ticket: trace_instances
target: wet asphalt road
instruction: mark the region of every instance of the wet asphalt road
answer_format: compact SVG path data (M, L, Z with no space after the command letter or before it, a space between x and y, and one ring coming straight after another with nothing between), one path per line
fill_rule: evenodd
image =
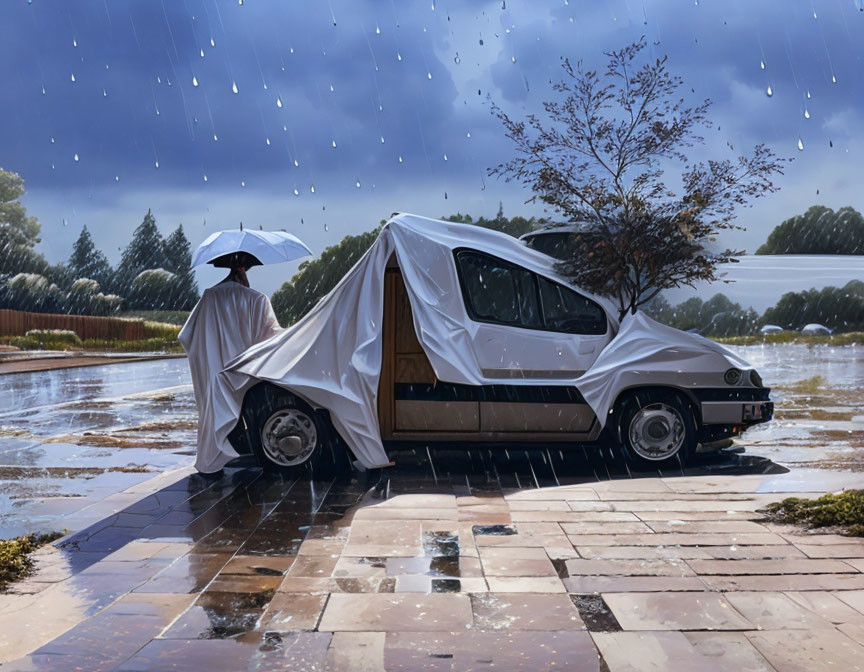
M190 465L194 451L196 414L186 359L176 359L8 375L0 383L0 539L32 531L62 530L65 518L107 496L175 467ZM759 369L778 403L777 421L749 431L734 452L701 457L679 474L722 473L776 473L800 467L864 470L864 348L835 348L786 345L738 348L739 352ZM415 450L393 454L398 466L374 478L378 486L422 491L445 482L451 487L463 483L469 491L480 489L525 488L643 476L673 476L662 472L640 473L610 448L588 445L562 451L558 447L531 451L477 450L435 451Z

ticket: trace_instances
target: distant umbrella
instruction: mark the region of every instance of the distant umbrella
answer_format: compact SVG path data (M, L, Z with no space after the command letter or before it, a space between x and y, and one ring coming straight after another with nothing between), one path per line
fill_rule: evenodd
M232 255L243 253L255 257L247 265L283 263L313 254L311 250L299 239L290 233L279 231L245 230L241 229L220 231L209 236L196 250L193 256L192 267L207 263L220 267L231 265L227 262Z

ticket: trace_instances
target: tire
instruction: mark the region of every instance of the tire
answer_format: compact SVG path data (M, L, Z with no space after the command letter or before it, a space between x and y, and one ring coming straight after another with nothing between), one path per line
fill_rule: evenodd
M680 394L671 390L655 389L643 389L627 393L617 402L613 416L612 438L623 451L630 463L645 469L652 469L684 466L695 452L698 439L695 416L690 402Z
M310 480L329 480L336 476L345 465L349 464L340 438L333 428L325 411L316 411L299 397L284 389L268 383L256 385L248 392L244 401L243 416L246 427L246 439L263 471L291 478L306 478Z

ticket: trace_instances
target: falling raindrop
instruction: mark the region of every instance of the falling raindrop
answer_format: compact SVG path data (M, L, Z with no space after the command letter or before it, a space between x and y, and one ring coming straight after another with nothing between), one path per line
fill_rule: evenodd
M455 56L454 61L456 64L460 64L461 62L460 55L459 57L458 51Z
M283 107L283 103L281 99L281 97L277 97L277 99L276 104L278 108L282 108Z
M119 182L119 176L115 176L115 182Z
M361 183L358 178L358 180L355 183L355 187L359 189L360 187L361 189Z
M71 73L70 78L72 83L76 82L76 78L74 74L75 73Z
M837 81L836 76L832 74L832 83L837 83Z
M214 142L218 142L218 138L216 134L214 134L213 137Z
M66 218L62 218L62 224L64 227L68 226L68 222L67 222Z
M271 142L269 138L266 138L266 145L269 146L271 145Z
M511 62L515 64L516 62L516 57L514 56L511 57Z
M244 4L244 0L238 0L238 5L242 5L241 6Z
M79 156L76 152L73 157L74 162L79 162Z
M215 42L213 38L211 36L210 43L211 47L215 47Z
M156 161L155 162L155 168L158 169L159 169L159 164L158 160Z
M103 97L107 97L107 91L104 87L103 90ZM158 109L157 112L158 114Z
M380 139L381 144L385 144L385 140L384 136L381 136Z
M335 90L333 85L331 83L329 87L329 88L331 92L334 92Z
M380 36L381 32L380 27L376 25L376 34L379 34Z
M803 152L804 146L802 139L799 137L797 144L798 150Z
M760 66L762 70L765 70L766 68L764 60L763 60L761 61L760 62Z
M427 77L430 81L432 79L432 75L431 72L427 72Z
M73 47L77 48L78 45L77 40L73 39Z
M44 95L46 94L46 90L44 86L43 85L41 89L42 95Z
M829 140L829 147L832 148L833 148L833 141Z
M399 163L403 163L403 158L400 154L398 157L398 161Z
M337 144L335 140L336 139L332 140L332 148L336 148L337 146Z
M314 184L312 185L310 185L310 192L314 194L315 193L315 189Z
M293 163L295 167L299 167L299 161L296 159L294 159Z
M329 227L325 222L324 226L324 230L325 232L329 231Z
M808 111L805 107L804 114L804 118L806 119L810 119L810 115L809 110Z
M771 86L770 85L767 87L766 94L768 97L772 97L773 95L773 90Z
M448 161L448 158L446 152L443 156L443 160L446 161Z
M245 181L241 181L241 187L244 188L245 188L246 184Z
M807 99L811 99L811 94L808 89L808 92L807 90L806 95Z
M193 87L198 87L199 85L199 81L198 83L197 77L193 76L192 81Z
M239 92L238 86L237 86L236 82L232 82L232 90L234 94L238 94Z
M295 189L294 187L293 192L295 196L299 196L299 191L296 187Z
M466 135L467 138L471 138L471 133L469 132L467 132Z
M402 61L402 59L401 52L400 54L397 50L397 61Z
M205 54L203 49L200 49L200 57L203 58L205 57Z
M52 137L50 139L51 144L55 144L55 139L56 138Z
M203 175L203 180L205 183L208 182L208 178L206 174Z

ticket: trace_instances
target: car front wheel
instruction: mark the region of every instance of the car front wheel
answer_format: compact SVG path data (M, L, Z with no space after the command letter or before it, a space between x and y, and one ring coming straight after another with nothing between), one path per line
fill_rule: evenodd
M265 471L276 472L293 478L306 477L318 480L333 478L346 458L339 438L330 425L325 413L317 412L304 401L288 391L271 384L262 384L250 390L244 403L244 415L247 431L246 436L259 463Z
M623 397L616 406L614 432L616 441L625 451L629 460L647 468L657 468L674 464L683 466L695 450L697 440L695 419L689 403L680 395L672 391L645 389L632 392Z

